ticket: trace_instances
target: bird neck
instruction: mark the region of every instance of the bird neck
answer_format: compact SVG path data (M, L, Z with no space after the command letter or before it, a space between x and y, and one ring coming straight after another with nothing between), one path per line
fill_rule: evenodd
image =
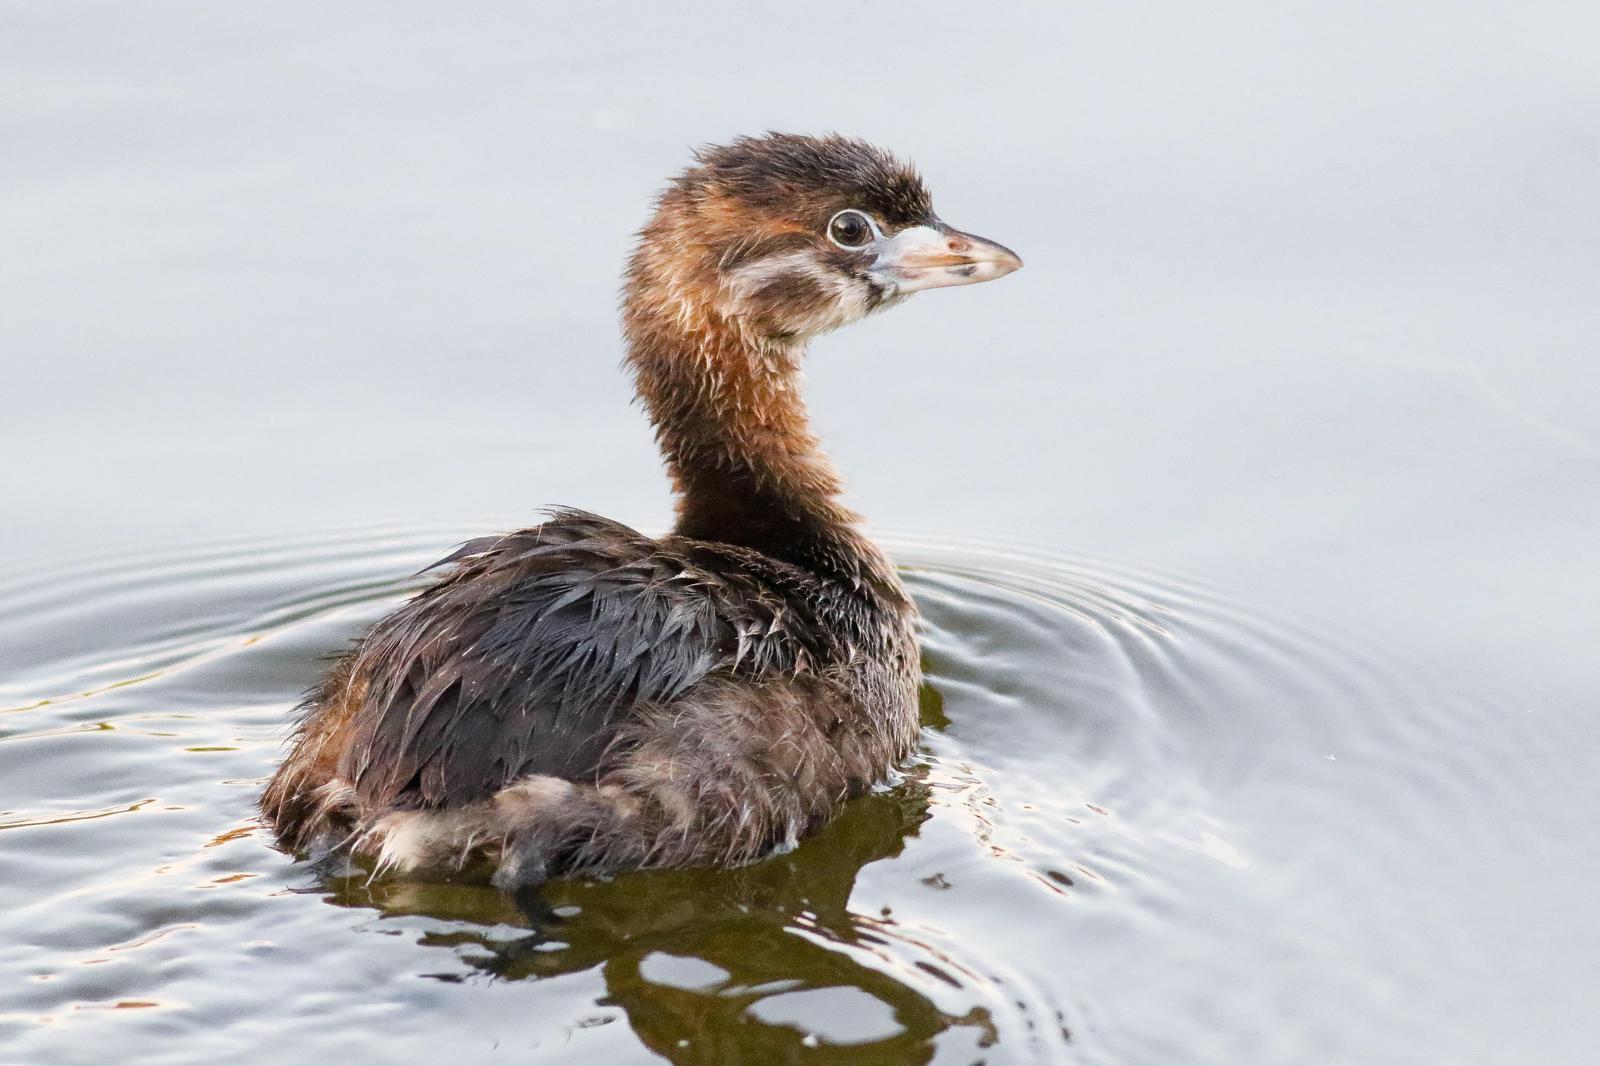
M650 416L678 498L676 534L743 546L813 569L859 571L863 556L877 553L853 527L858 518L840 503L841 479L811 433L801 389L802 343L748 335L735 319L682 306L672 312L635 290L624 305L624 322L629 344L628 362L635 375L639 395Z

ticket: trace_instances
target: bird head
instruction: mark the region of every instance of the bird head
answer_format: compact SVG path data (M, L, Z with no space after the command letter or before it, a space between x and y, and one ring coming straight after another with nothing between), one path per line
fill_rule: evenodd
M926 289L976 283L1002 277L1023 265L1019 257L1000 244L951 228L935 214L929 193L915 169L863 141L833 135L820 137L774 133L701 149L692 165L661 195L655 216L644 229L629 270L629 300L692 331L728 324L761 340L797 340L847 324Z

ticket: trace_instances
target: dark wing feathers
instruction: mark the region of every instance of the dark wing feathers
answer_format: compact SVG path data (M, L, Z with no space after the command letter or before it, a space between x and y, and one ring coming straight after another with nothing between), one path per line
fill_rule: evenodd
M641 705L669 700L717 669L750 674L803 668L811 656L792 601L776 593L788 575L744 575L738 561L725 555L709 568L694 561L707 547L658 542L607 519L568 510L536 528L470 542L444 561L456 569L375 626L356 651L355 677L367 683L341 770L369 804L435 807L480 800L519 776L541 772L576 779L592 775L618 727Z

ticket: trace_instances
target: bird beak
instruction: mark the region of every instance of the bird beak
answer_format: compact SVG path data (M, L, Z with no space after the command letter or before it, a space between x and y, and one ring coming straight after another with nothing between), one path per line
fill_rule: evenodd
M935 223L908 227L891 237L878 239L877 246L879 254L871 269L886 276L901 293L933 288L980 283L1002 277L1020 268L1024 263L1015 253L1000 244Z

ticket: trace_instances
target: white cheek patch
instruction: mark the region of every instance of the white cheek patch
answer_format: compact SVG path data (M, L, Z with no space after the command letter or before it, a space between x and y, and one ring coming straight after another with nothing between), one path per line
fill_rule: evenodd
M803 252L790 252L753 261L736 268L727 274L724 284L735 301L742 304L773 283L785 277L800 275L819 282L827 280L819 276L817 266L810 254Z
M820 332L846 324L864 316L867 310L867 292L863 284L820 263L808 252L789 252L754 261L734 269L726 275L723 285L728 297L727 311L736 315L752 312L751 302L756 295L771 285L786 278L803 278L813 283L823 293L831 298L811 308L802 316L783 322L785 327L801 333Z

